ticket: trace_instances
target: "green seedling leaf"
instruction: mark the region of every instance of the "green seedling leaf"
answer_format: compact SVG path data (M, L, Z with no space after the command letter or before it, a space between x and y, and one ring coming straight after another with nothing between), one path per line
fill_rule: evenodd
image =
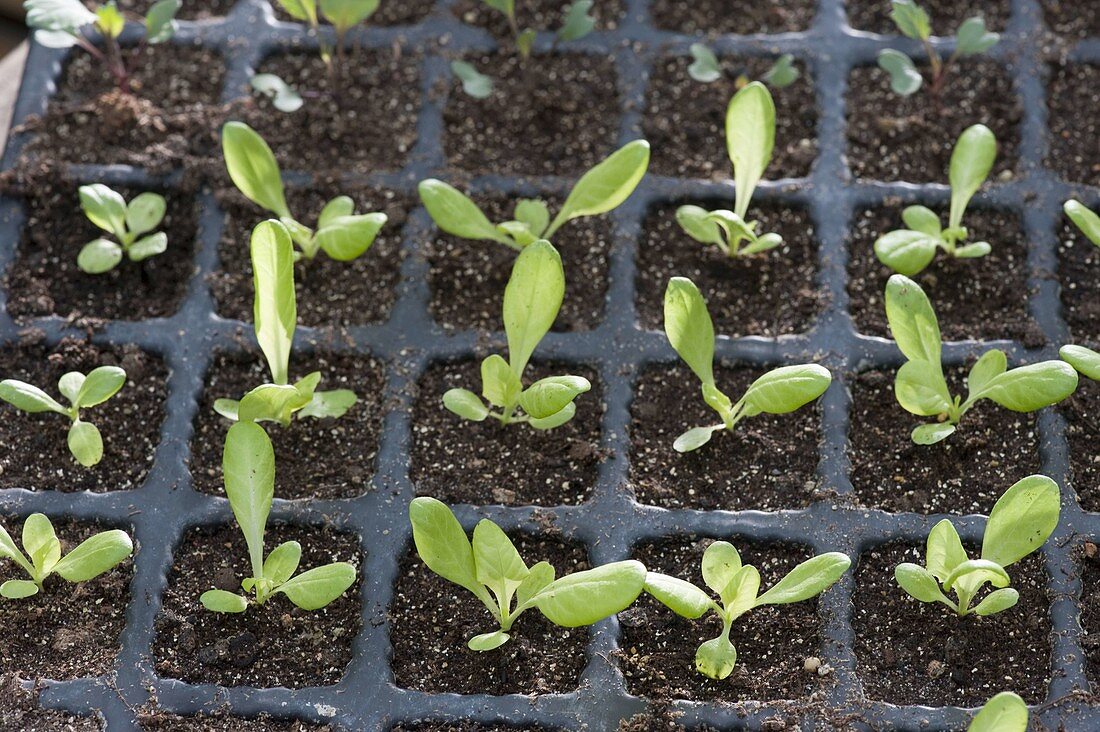
M286 583L294 574L299 566L302 552L300 544L295 541L288 541L281 544L268 555L264 562L262 570L263 578L268 580L276 586Z
M549 225L550 217L548 207L543 201L535 199L522 199L517 202L515 209L515 219L526 226L529 232L536 238L542 237Z
M51 522L44 514L34 513L27 517L24 523L22 533L22 542L40 581L51 573L61 556L61 547Z
M987 242L976 242L962 246L956 248L954 255L957 258L978 258L986 256L992 251L991 245Z
M485 99L491 95L493 88L493 83L491 78L478 72L474 66L465 61L455 60L450 65L452 72L461 83L463 91L469 96L478 99Z
M131 234L138 235L154 230L163 221L167 208L167 204L165 198L159 194L151 192L144 192L135 197L126 207L125 224ZM171 2L178 3L178 0L162 0L162 2Z
M957 429L955 425L947 423L922 424L911 431L911 439L915 444L928 446L939 442L945 439L954 433Z
M214 589L204 592L200 597L201 604L208 610L221 613L242 613L248 608L248 600L243 596L223 590Z
M77 420L71 424L67 438L67 445L74 458L85 467L92 467L101 461L103 454L103 444L100 432L93 424Z
M753 382L743 397L746 407L756 413L783 414L794 411L821 396L827 389L831 382L831 374L827 369L815 364L802 364L777 368L763 375Z
M318 419L329 418L338 418L344 415L357 401L357 396L353 391L345 389L323 391L315 391L310 400L297 414L300 419L309 417Z
M560 256L557 251L548 241L539 240L526 247L517 258L504 294L503 316L508 344L511 368L517 377L521 375L535 348L549 330L558 314L564 295L565 280Z
M889 74L891 89L897 94L903 96L909 96L917 92L923 84L923 78L908 55L894 49L882 49L877 56L877 65Z
M0 399L10 404L21 411L29 413L39 413L49 411L67 415L68 410L39 388L21 381L10 379L0 381Z
M0 596L10 599L21 599L35 595L39 592L39 587L33 581L25 580L7 580L0 587Z
M566 423L574 417L576 412L576 407L575 403L569 403L559 411L544 418L537 418L533 417L528 420L531 427L542 431L553 429Z
M973 400L975 396L987 388L994 379L1004 374L1007 369L1007 358L1003 351L992 349L984 354L972 367L968 377L969 398Z
M462 418L478 422L482 421L488 417L489 411L479 397L468 389L449 389L443 396L443 401L445 408Z
M558 41L567 42L578 40L586 36L593 31L596 21L591 12L593 5L593 0L576 0L566 10L563 24L557 32Z
M913 205L905 208L902 213L902 218L906 226L910 229L938 239L942 233L941 225L938 215L923 205Z
M986 51L998 43L1000 38L999 34L987 31L983 17L973 17L966 20L959 26L956 36L956 53L960 56L976 55Z
M987 702L979 711L969 725L968 732L1026 732L1028 724L1029 714L1026 704L1019 696L1014 693L1005 691L996 695Z
M1100 381L1100 353L1085 347L1073 345L1066 345L1061 348L1059 352L1060 357L1080 373L1090 379Z
M1068 200L1063 207L1064 211L1071 220L1093 244L1100 246L1100 216L1095 213L1076 200Z
M728 105L725 122L727 149L734 170L735 184L735 212L744 220L754 190L770 162L775 142L775 107L767 87L758 82L752 82L735 94Z
M510 639L510 635L502 631L495 631L490 633L480 634L469 639L467 645L470 650L481 652L491 651L507 643Z
M699 290L691 280L681 277L672 277L667 286L664 299L664 322L665 332L670 344L703 384L714 384L713 365L715 334L706 304Z
M275 385L287 384L289 359L297 319L296 298L294 286L294 251L288 232L279 222L268 220L257 225L251 235L251 254L255 295L254 304L254 326L257 339L268 363Z
M119 264L123 256L123 248L115 242L104 238L100 238L91 241L82 248L78 255L77 260L78 267L87 274L101 274L109 271Z
M72 404L78 403L78 396L83 385L86 379L85 375L79 372L66 372L58 381L58 388L62 395Z
M798 79L800 74L794 63L794 56L791 54L784 54L780 56L763 76L761 81L774 88L784 88L792 84Z
M701 43L693 43L689 49L694 61L688 68L689 77L703 83L711 83L721 78L723 74L720 63L717 57L708 47Z
M673 445L674 450L680 453L684 453L693 451L703 446L709 442L715 433L726 429L726 424L718 424L709 426L691 428L677 437Z
M95 9L96 20L95 27L103 36L110 38L116 38L123 32L125 25L125 18L112 0L112 1Z
M901 563L895 569L895 578L900 587L913 598L923 603L941 602L949 606L954 607L953 603L941 592L939 583L934 575L923 567L910 563Z
M689 619L698 619L714 606L708 595L691 583L677 578L652 572L647 572L644 588L646 592L663 604L682 617Z
M285 199L280 170L273 153L265 141L251 128L243 123L233 121L225 124L222 133L222 145L227 171L235 186L250 200L281 218L291 218Z
M430 570L442 577L469 590L480 597L488 595L485 589L478 581L472 546L463 529L447 506L435 499L427 497L418 497L411 502L409 511L413 532L414 544L421 559Z
M181 7L181 0L160 0L151 6L145 18L146 33L144 38L148 44L158 44L167 41L175 35L176 27L175 17Z
M851 563L850 558L841 553L833 552L816 556L799 564L771 588L755 600L755 606L770 604L785 604L802 601L818 595L834 584L848 569Z
M516 43L517 49L522 57L526 59L530 56L532 50L538 33L533 29L525 29L516 36Z
M926 565L929 572L942 582L946 580L952 571L961 563L966 561L967 557L958 534L950 520L945 519L938 522L929 534L926 544Z
M1059 486L1047 476L1032 475L1017 482L1002 495L993 508L986 526L981 557L1006 567L1039 549L1053 532L1058 522L1060 510Z
M167 248L167 235L161 231L138 240L127 250L127 254L131 261L137 262L164 253Z
M84 541L66 555L54 566L53 571L69 582L79 582L92 579L112 569L132 554L133 548L131 538L122 530L111 530L94 535Z
M74 34L84 27L96 22L97 16L92 12L79 0L25 0L24 7L26 14L25 21L28 27L41 31L54 32L64 32L68 34Z
M1016 368L998 375L989 382L982 391L983 396L1010 410L1018 412L1031 412L1056 403L1064 399L1074 392L1078 383L1077 372L1066 362L1058 360L1051 360Z
M555 578L555 570L547 561L541 561L531 567L527 576L516 590L516 597L517 605L521 606L527 603L540 592L551 584Z
M590 390L591 384L587 379L577 376L564 376L548 377L535 382L519 396L520 404L525 412L535 419L545 419L560 412L573 402L576 397Z
M263 565L263 541L266 524L274 494L275 467L273 446L263 428L252 422L239 421L233 424L228 430L223 455L223 472L226 494L235 518L246 540L254 577L261 577Z
M715 680L721 680L727 678L732 672L735 666L737 656L735 648L726 636L722 635L717 638L704 642L697 650L695 661L697 670L704 675Z
M103 184L82 185L78 191L82 209L89 220L98 227L113 234L120 239L126 235L126 222L127 208L125 200L120 194Z
M650 157L650 146L646 140L635 140L624 146L584 174L571 190L558 214L544 235L549 239L566 222L576 218L601 214L612 210L624 202L633 192L647 171Z
M300 21L308 21L311 25L316 26L318 22L317 8L315 0L277 0L278 4L293 18Z
M445 182L435 179L428 179L420 182L418 189L420 197L429 214L438 227L447 233L467 239L485 239L499 242L512 246L512 242L497 230L475 203L464 194Z
M701 566L701 573L707 586L716 593L720 594L733 580L741 570L743 565L739 554L733 545L725 541L714 541L704 551Z
M268 73L261 73L251 77L250 84L254 91L271 99L273 107L282 112L291 113L296 111L304 105L304 100L296 90L276 75Z
M320 9L325 18L337 29L341 32L345 32L365 21L378 9L381 0L320 0Z
M959 228L964 213L970 200L985 181L991 170L997 154L997 141L991 130L983 125L978 124L967 128L960 136L954 148L950 162L949 177L952 194L949 221L949 228Z
M918 40L927 40L931 35L931 24L928 14L912 0L892 0L890 16L901 33L906 36Z
M605 565L588 570L573 573L556 580L534 597L533 601L546 618L561 627L578 627L592 624L619 612L633 603L644 587L646 570L640 562L629 560Z
M122 368L112 366L103 366L90 371L82 382L74 402L75 406L82 408L95 406L104 402L117 393L125 383L126 375Z
M483 396L493 405L499 407L506 407L514 405L518 402L522 388L521 380L508 363L500 355L494 354L483 360L481 367L481 374L483 386Z
M331 258L338 261L351 261L365 253L372 245L381 229L387 221L387 216L382 213L343 216L330 219L317 231L315 242Z
M693 205L685 205L679 207L676 212L676 220L685 232L694 239L704 244L713 244L721 247L725 245L721 229L709 210Z
M922 361L936 366L941 363L942 343L938 320L927 296L917 284L905 276L896 274L889 278L886 289L886 312L892 335L903 354L911 361ZM942 393L947 393L945 383Z
M927 267L934 257L940 241L939 236L933 236L921 231L903 229L889 232L874 241L874 250L878 260L897 273L908 276L914 276Z
M509 607L515 592L528 576L529 571L512 542L502 530L492 522L484 519L475 526L472 543L477 581L488 588L496 597L502 607Z
M295 605L303 610L314 611L326 606L343 594L355 581L356 571L353 565L345 562L337 562L308 570L292 578L275 590L284 594Z
M989 616L1008 609L1016 605L1019 599L1019 594L1015 589L1009 588L1004 588L993 591L983 599L974 609L975 614L982 616Z

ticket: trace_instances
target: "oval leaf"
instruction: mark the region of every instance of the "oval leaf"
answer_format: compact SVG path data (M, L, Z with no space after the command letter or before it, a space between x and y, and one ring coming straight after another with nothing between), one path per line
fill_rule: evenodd
M166 213L167 205L165 198L159 194L151 192L146 192L138 195L127 205L126 214L126 224L131 234L139 235L153 230L161 223ZM177 2L177 0L161 0L169 2Z
M450 389L443 396L443 403L446 409L465 419L480 422L487 418L489 411L479 397L471 391L464 389Z
M735 211L741 218L745 218L753 192L771 159L775 138L775 107L770 93L765 85L759 82L751 82L734 95L727 108L725 123L727 151L734 169L735 187Z
M1057 526L1060 512L1060 498L1058 485L1048 477L1040 475L1032 475L1017 482L1000 497L991 512L983 538L982 557L997 563L1003 567L1011 565L1040 548Z
M1095 213L1076 200L1068 200L1063 207L1065 213L1093 244L1100 246L1100 216Z
M414 542L418 554L427 567L438 575L475 593L480 597L487 596L485 589L477 580L475 562L471 543L450 508L434 498L418 497L411 502L409 510Z
M971 722L968 728L968 732L1026 732L1028 724L1029 714L1028 709L1024 701L1016 693L1006 691L996 695L985 704Z
M0 399L20 410L29 413L39 413L49 411L66 414L67 409L39 388L21 381L10 379L0 381Z
M67 436L67 445L74 458L85 467L91 467L99 463L103 454L103 444L100 432L93 424L77 420L72 423Z
M225 124L222 133L223 153L228 173L236 187L250 200L279 217L291 217L286 203L279 166L270 148L260 135L244 123L232 121Z
M241 421L233 424L228 430L223 451L223 473L225 489L231 508L248 546L254 577L262 577L264 553L263 541L266 524L273 498L275 477L274 450L271 442L263 428L252 422Z
M960 226L963 214L970 200L987 178L993 166L997 151L997 141L991 130L984 125L978 124L966 129L960 136L952 153L949 171L949 177L951 189L951 203L949 221L949 229Z
M468 649L480 652L491 651L507 643L510 639L510 635L503 631L498 630L493 632L477 635L470 638L467 643Z
M509 359L513 372L520 377L534 350L553 324L563 300L565 284L564 274L559 253L548 241L540 240L525 247L516 260L504 294L503 316L509 351Z
M919 231L904 229L890 232L877 239L874 243L874 250L879 261L896 272L908 276L913 276L924 270L934 257L939 243L939 239Z
M356 571L353 565L345 562L337 562L309 570L292 578L277 588L277 592L283 593L299 608L309 611L317 610L331 603L347 590L355 581Z
M248 600L240 595L222 590L215 589L204 592L200 597L201 604L208 610L221 613L242 613L248 608Z
M816 556L799 564L775 585L757 598L755 605L792 603L805 600L818 595L837 581L850 567L851 561L848 556L838 552L831 552Z
M282 224L272 219L259 223L253 230L250 245L254 287L254 327L257 339L270 368L275 385L286 385L288 378L289 357L296 325L297 312L294 282L294 250L289 234Z
M0 596L10 599L20 599L32 596L39 592L38 586L32 581L27 580L13 579L4 582L0 587Z
M650 572L646 575L644 587L645 591L674 612L682 617L690 619L697 619L707 612L712 606L712 601L706 593L691 583L681 579L658 573Z
M591 384L587 379L577 376L567 375L541 379L533 384L520 395L520 404L526 413L536 419L544 419L559 412L572 402L577 396L590 390Z
M1051 360L1016 368L1001 374L991 380L982 391L981 395L1012 411L1023 412L1030 412L1059 402L1072 394L1077 387L1078 377L1076 370L1066 362L1059 360Z
M895 569L895 578L901 589L918 601L928 603L942 601L944 598L937 580L928 570L913 563L901 563Z
M82 408L95 406L106 401L120 390L125 383L126 375L123 369L115 366L98 367L87 374L77 394L76 405Z
M699 672L711 679L719 680L727 678L732 672L735 666L737 656L735 648L726 636L722 636L705 642L699 646L695 657L696 667Z
M574 573L556 580L533 599L536 606L551 622L563 627L578 627L592 624L621 611L633 603L643 589L647 571L640 562L629 560L605 565L589 570Z
M1073 345L1062 346L1059 352L1060 357L1081 374L1090 379L1100 381L1100 353L1085 347Z
M121 261L123 254L121 246L115 242L104 238L99 238L87 243L78 254L77 261L78 267L87 274L101 274L111 270Z
M636 140L627 144L585 173L572 189L558 214L546 232L546 238L550 238L565 222L578 217L598 215L616 208L629 197L645 174L648 167L650 156L650 145L644 140Z
M68 582L79 582L89 580L113 568L132 554L133 546L130 538L123 530L110 530L93 536L83 542L62 558L54 567L54 571Z
M803 364L775 368L754 381L746 392L743 398L747 407L757 413L783 414L794 411L824 394L831 382L831 375L828 370L818 364Z
M384 213L371 213L338 217L327 222L324 227L316 232L315 243L332 258L338 261L351 261L365 253L374 242L379 232L388 220Z
M691 280L681 277L673 277L667 286L664 298L664 327L669 343L696 375L703 384L713 384L714 331L712 321L701 293Z

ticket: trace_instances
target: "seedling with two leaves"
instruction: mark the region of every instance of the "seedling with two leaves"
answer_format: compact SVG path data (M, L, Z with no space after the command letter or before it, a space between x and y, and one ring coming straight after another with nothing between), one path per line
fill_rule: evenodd
M296 575L300 563L302 548L297 541L286 541L264 557L264 534L273 500L275 476L274 452L270 439L261 427L251 422L238 422L229 428L223 454L223 471L226 494L235 518L246 540L253 575L243 580L241 585L245 595L218 589L208 590L201 595L200 601L208 610L224 613L243 613L251 603L262 605L277 593L282 593L297 607L309 611L323 608L344 593L355 582L356 568L348 562L336 562L311 569Z
M1070 200L1065 202L1063 209L1066 214L1093 245L1100 247L1100 216L1076 200Z
M1006 568L1038 550L1057 527L1060 509L1059 489L1056 483L1046 476L1033 475L1019 481L1007 490L996 503L986 524L980 559L969 559L953 523L945 519L936 524L927 537L925 566L904 562L895 569L895 579L905 592L919 601L927 603L942 603L963 618L972 613L986 617L1017 605L1019 593L1008 585L1011 581ZM973 601L986 584L996 587L972 607ZM956 601L947 597L953 591Z
M674 449L681 453L695 450L709 442L715 432L726 430L733 431L741 420L764 413L781 414L792 412L821 396L831 384L831 372L815 363L780 367L770 371L754 381L736 403L717 388L713 372L715 338L713 326L704 298L691 280L674 276L667 286L664 301L665 332L671 345L701 381L703 400L723 419L719 424L693 428L680 435L674 442Z
M556 578L555 568L543 560L529 568L507 535L493 522L483 518L474 528L472 543L450 509L435 498L422 497L412 500L409 511L416 550L424 564L437 575L468 590L484 604L498 626L497 630L477 635L469 639L468 648L477 651L490 651L510 641L513 624L526 611L536 607L550 622L562 627L579 627L593 624L625 609L636 599L643 589L647 571L641 563L633 560L616 562Z
M1031 412L1056 403L1073 393L1078 383L1078 376L1073 367L1061 360L1048 360L1008 370L1005 352L995 349L985 352L971 368L968 378L968 395L964 402L961 395L952 396L946 383L941 363L942 343L938 320L926 295L917 284L903 275L895 274L888 280L885 297L887 319L895 341L907 360L898 371L895 383L895 395L900 405L914 415L938 418L935 423L919 425L912 432L912 441L924 445L934 444L953 434L965 413L982 399L988 399L1012 411Z
M443 395L444 407L462 418L478 422L492 416L503 425L523 422L539 430L548 430L568 422L576 413L575 398L591 389L591 383L583 377L571 375L545 377L524 389L522 375L536 347L552 326L563 301L565 282L560 256L548 241L538 240L526 246L516 259L504 296L503 315L508 344L509 360L494 353L481 363L482 395L491 405L487 407L480 396L466 389L451 389Z
M86 244L78 254L77 261L79 268L88 274L102 274L118 265L124 255L134 263L162 253L167 249L167 235L163 232L150 233L160 225L166 213L166 202L163 196L152 192L141 193L128 203L121 194L102 184L80 186L79 195L82 209L89 220L99 228L115 236L115 240L98 238Z
M66 441L71 454L83 467L91 467L99 463L103 455L103 443L101 433L95 425L81 419L81 410L102 404L116 394L125 383L126 375L122 368L114 366L101 366L86 374L74 371L65 373L58 381L58 390L70 403L70 407L65 407L39 388L19 380L7 379L0 382L0 399L27 413L55 412L72 420Z
M438 227L445 232L465 239L494 241L519 251L538 239L552 240L562 225L574 219L606 213L621 205L633 192L647 171L650 157L650 146L645 140L636 140L626 145L585 173L575 184L555 217L551 221L549 208L544 201L536 199L521 199L516 203L513 219L494 225L470 198L450 185L437 179L426 179L419 184L418 191L426 209Z
M942 229L939 216L928 208L920 205L909 206L903 211L902 218L908 228L889 232L874 242L874 250L879 260L894 271L907 276L914 276L927 267L939 249L956 258L977 258L986 256L991 250L990 243L983 241L963 244L968 237L968 230L961 223L970 200L987 178L996 157L997 143L993 134L986 126L978 124L969 128L960 135L951 157L949 173L951 200L948 225Z
M1023 699L1013 692L1005 691L997 694L986 702L972 720L966 732L1027 732L1029 717L1029 711Z
M689 50L694 60L687 70L691 78L702 83L712 83L724 77L725 71L717 56L703 43L693 43ZM767 71L761 76L760 81L773 88L785 88L799 79L800 73L794 65L794 57L791 53L779 56ZM744 71L739 71L735 76L735 82L738 89L742 88L751 81Z
M851 559L842 553L832 552L816 556L799 564L767 591L760 595L761 574L753 565L742 565L741 556L733 545L724 541L715 541L704 551L701 567L704 582L721 600L716 602L705 590L686 580L654 572L646 573L645 591L681 617L695 620L712 611L721 619L723 626L719 636L700 645L696 654L696 669L704 675L715 680L727 679L735 667L737 652L729 637L733 622L752 609L765 605L787 604L806 600L819 595L835 583L849 568Z

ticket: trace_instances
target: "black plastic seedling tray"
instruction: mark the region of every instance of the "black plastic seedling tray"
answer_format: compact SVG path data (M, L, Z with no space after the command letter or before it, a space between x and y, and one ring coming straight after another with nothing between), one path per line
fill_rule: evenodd
M272 517L299 524L326 523L358 533L363 551L362 626L347 673L335 686L296 690L195 686L157 676L149 653L173 552L187 529L231 518L226 500L193 491L185 460L205 373L215 350L236 351L248 325L217 318L206 278L216 267L223 215L209 192L201 194L200 241L185 303L170 319L107 323L94 337L102 343L132 343L162 356L171 370L167 411L154 466L142 488L127 492L73 493L11 489L0 491L0 510L22 515L34 511L132 526L139 548L116 674L45 684L41 705L104 718L109 730L136 729L135 709L154 696L160 709L183 714L227 708L240 717L264 713L362 730L385 730L399 721L460 719L568 729L611 730L648 707L645 700L630 696L612 655L620 633L614 617L592 631L581 685L575 693L539 696L431 694L401 689L394 685L387 614L400 561L410 543L407 506L414 494L408 473L413 388L429 363L474 354L478 332L445 332L429 315L427 269L420 247L434 229L423 208L415 208L403 233L404 260L393 313L384 324L330 331L299 328L297 346L371 355L386 362L385 419L371 492L351 500L277 502ZM805 509L772 512L668 510L638 505L627 491L631 389L642 367L676 360L662 333L641 330L635 318L635 257L644 217L651 203L675 199L733 199L732 185L648 176L628 202L610 215L614 226L606 316L594 331L550 334L540 357L596 367L605 389L599 478L588 502L553 508L462 506L455 509L466 526L488 516L508 530L538 531L546 514L567 538L584 543L594 564L626 559L637 542L658 537L748 535L846 552L854 558L870 546L896 538L919 543L940 517L852 508L843 500L822 500ZM823 399L818 478L842 498L852 492L845 450L850 402L843 375L899 362L892 342L858 335L846 310L847 230L854 211L888 197L946 202L946 186L853 182L845 160L845 95L850 68L870 63L886 45L919 52L907 41L854 31L846 23L842 0L820 0L815 22L805 33L719 37L710 46L721 54L793 53L806 63L816 89L818 155L809 178L762 183L758 201L800 204L810 211L819 243L818 285L829 301L805 334L719 340L720 358L758 366L819 360L838 377ZM1052 356L1069 335L1061 316L1055 258L1061 204L1071 193L1095 208L1100 190L1064 184L1043 166L1048 144L1042 51L1043 21L1038 0L1013 0L1011 18L993 57L1010 63L1023 108L1020 175L981 194L979 202L1018 211L1027 230L1030 310L1052 345L1031 351L1016 343L953 342L944 349L947 362L960 364L990 345L1005 347L1020 362ZM1052 678L1045 703L1032 715L1045 729L1100 730L1100 708L1088 704L1077 599L1082 592L1073 552L1083 539L1100 537L1100 515L1083 512L1072 490L1066 489L1061 523L1042 554L1052 600ZM449 0L440 0L432 14L418 26L366 29L355 38L369 47L403 46L423 51L418 141L402 171L358 179L414 197L419 179L448 176L441 142L449 63L437 50L443 36L449 53L495 48L492 36L453 17ZM961 729L972 710L902 706L866 701L857 676L851 623L854 576L850 573L819 602L823 659L833 667L837 682L826 687L825 705L859 729ZM573 45L574 52L612 57L620 79L621 144L639 136L649 67L664 54L684 54L696 38L657 30L650 24L646 0L627 0L625 16L612 31L595 33ZM259 0L241 0L226 19L182 24L173 44L200 43L219 50L228 68L223 94L226 101L245 92L250 68L275 48L314 43L298 25L276 22L271 7ZM791 712L731 699L729 704L678 702L683 725L759 729ZM34 45L29 55L14 122L45 111L66 54ZM1038 418L1043 472L1067 488L1068 460L1063 418L1048 409ZM471 182L473 191L564 195L570 179L485 176ZM51 343L78 332L57 316L15 323L4 308L7 294L0 291L0 343L11 348L26 327L41 329ZM179 172L159 179L119 166L77 166L70 175L81 182L176 185ZM11 197L0 202L0 270L11 265L24 218L21 202ZM1074 45L1070 60L1100 62L1100 38ZM982 516L956 518L966 540L980 540ZM10 170L27 137L14 135L3 160ZM805 716L804 729L823 728L826 721ZM549 50L551 37L541 33L537 48ZM290 171L288 178L308 180L306 173Z

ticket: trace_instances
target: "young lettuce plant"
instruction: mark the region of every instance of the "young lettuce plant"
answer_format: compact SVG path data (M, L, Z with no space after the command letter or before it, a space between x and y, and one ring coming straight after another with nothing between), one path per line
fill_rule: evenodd
M1063 209L1066 214L1088 239L1088 240L1100 248L1100 216L1076 200L1070 200L1065 202Z
M595 19L591 14L594 0L576 0L566 8L562 26L555 34L554 49L561 42L577 40L591 33L595 25ZM507 19L517 49L523 59L527 60L530 56L537 33L532 28L520 29L516 15L515 0L483 0L485 5L503 14Z
M650 157L650 146L645 140L636 140L626 145L585 173L575 184L552 222L547 204L539 199L520 199L515 206L514 219L494 225L471 199L450 185L437 179L426 179L419 184L418 191L426 209L438 227L445 232L466 239L498 242L518 251L539 239L552 240L561 226L574 219L606 213L621 205L633 192L647 171Z
M473 636L467 643L472 651L490 651L508 642L513 624L527 610L536 608L551 622L562 627L579 627L593 624L625 609L639 596L645 582L646 570L640 562L632 560L617 562L555 578L555 570L546 560L528 567L507 535L494 523L484 518L474 528L472 543L450 509L436 499L420 496L412 501L409 511L415 547L423 563L437 575L468 590L483 603L498 626L497 630Z
M757 221L745 221L753 193L769 163L774 149L776 124L774 102L766 86L759 82L751 82L735 94L728 105L725 122L727 149L733 168L735 187L735 209L710 211L694 205L680 206L676 212L676 219L685 232L695 240L707 245L714 245L731 257L747 256L772 249L782 244L782 238L776 233L757 235Z
M1026 732L1029 719L1029 711L1025 702L1016 693L1005 691L997 694L986 702L972 720L966 732Z
M292 216L286 203L280 168L270 148L261 136L242 122L228 122L223 128L222 136L223 150L227 171L234 184L246 198L275 215L285 227L297 248L294 252L294 260L312 260L321 250L337 261L351 261L365 253L371 246L388 217L382 213L354 214L354 201L349 196L338 196L327 203L320 213L316 231L300 223Z
M482 395L496 411L487 406L477 394L465 389L450 389L443 395L443 403L448 410L465 419L480 422L491 416L502 424L525 423L539 430L552 429L568 422L576 413L575 398L591 389L590 381L582 377L571 375L545 377L524 389L522 375L536 347L552 326L563 300L565 282L560 256L548 241L538 240L525 247L516 260L504 294L503 316L508 344L509 360L494 353L481 363Z
M112 569L132 554L133 546L130 538L123 530L109 530L93 535L63 556L60 542L48 517L40 513L33 513L23 523L22 541L25 552L20 550L5 528L0 525L0 557L7 557L16 563L31 579L11 579L0 584L0 596L10 599L19 599L32 596L43 590L45 579L54 574L71 583L83 582L94 578Z
M354 566L346 562L336 562L311 569L296 575L301 557L301 545L295 541L283 542L264 558L264 534L274 495L275 469L272 443L264 430L254 423L238 422L229 428L223 454L223 471L226 494L235 518L246 540L253 574L241 582L245 596L216 588L201 594L200 601L208 610L224 613L243 613L251 602L261 606L276 593L281 593L302 610L312 611L324 607L342 595L354 583L356 572Z
M723 626L719 636L700 645L696 654L696 669L704 675L717 680L726 679L733 671L737 658L736 650L729 637L733 621L756 607L800 602L819 595L836 582L851 567L849 556L835 552L818 555L798 565L766 592L759 594L761 579L758 569L751 565L744 565L736 548L728 542L716 541L706 548L702 558L701 571L705 584L721 599L717 602L704 590L685 580L649 571L645 579L645 591L681 617L695 620L712 611L721 619Z
M704 400L723 420L719 424L693 428L680 435L674 442L674 449L681 453L695 450L709 442L715 432L726 430L732 431L742 419L763 413L782 414L792 412L821 396L831 383L831 372L816 364L803 364L776 368L755 380L736 403L717 388L713 372L715 338L712 321L701 293L691 280L674 276L667 285L664 302L665 331L671 345L700 380Z
M717 56L703 43L693 43L689 50L694 60L687 70L691 78L702 83L711 83L720 79L725 75L722 65ZM780 55L760 80L769 86L777 89L787 87L799 78L799 72L794 65L794 56L790 54ZM744 72L738 72L735 77L736 88L742 88L751 81Z
M1008 370L1005 352L995 349L985 352L969 371L967 399L963 401L961 395L952 396L947 386L941 363L942 343L938 320L926 295L916 283L904 276L895 274L888 280L885 297L887 320L897 345L907 360L898 371L895 383L895 395L900 405L912 414L927 417L937 417L937 422L918 426L912 432L912 441L924 445L934 444L953 434L965 413L981 399L988 399L1012 411L1031 412L1056 403L1073 393L1078 383L1077 372L1062 360L1049 360Z
M278 0L280 6L294 19L308 23L313 33L320 41L319 46L320 54L330 78L335 79L337 70L343 68L346 63L345 39L348 32L368 19L379 8L380 0L319 0ZM319 32L321 18L332 25L335 37L335 43L331 45L324 41Z
M124 254L132 261L137 262L167 251L167 236L163 231L150 234L162 221L166 211L166 202L163 196L150 192L141 193L128 203L120 194L103 184L80 186L79 195L82 209L89 220L101 229L114 235L117 241L99 237L86 244L78 254L77 263L81 270L90 274L100 274L109 271L119 264Z
M58 381L58 390L70 403L69 407L64 406L36 386L13 379L0 380L0 399L27 413L55 412L70 419L71 423L68 433L67 444L71 454L83 467L91 467L99 463L103 455L103 443L101 434L94 424L82 420L80 410L96 406L105 402L117 393L125 383L126 375L122 368L112 366L104 366L94 369L86 375L76 371L65 373Z
M1100 381L1100 353L1086 347L1075 345L1066 345L1061 348L1059 352L1060 357L1074 368L1080 374L1094 381Z
M933 259L938 248L954 258L977 258L985 256L992 250L990 244L984 241L962 244L968 237L968 231L961 223L970 200L987 178L996 157L997 143L993 134L986 126L978 124L970 127L961 134L952 153L949 172L951 199L948 226L942 229L939 217L930 209L919 205L909 206L903 211L902 218L908 228L889 232L874 242L874 250L879 260L896 272L911 277L922 271Z
M945 519L936 524L927 537L925 566L909 563L899 564L895 570L896 581L907 594L924 603L941 602L962 617L972 613L986 617L1017 605L1019 593L1010 587L1010 578L1005 568L1038 550L1057 527L1060 509L1059 489L1055 482L1046 476L1033 475L1019 481L1007 490L996 503L986 524L980 559L969 559L957 532L949 520ZM972 606L973 600L987 583L994 588L976 605ZM957 601L951 600L946 593L954 592Z

